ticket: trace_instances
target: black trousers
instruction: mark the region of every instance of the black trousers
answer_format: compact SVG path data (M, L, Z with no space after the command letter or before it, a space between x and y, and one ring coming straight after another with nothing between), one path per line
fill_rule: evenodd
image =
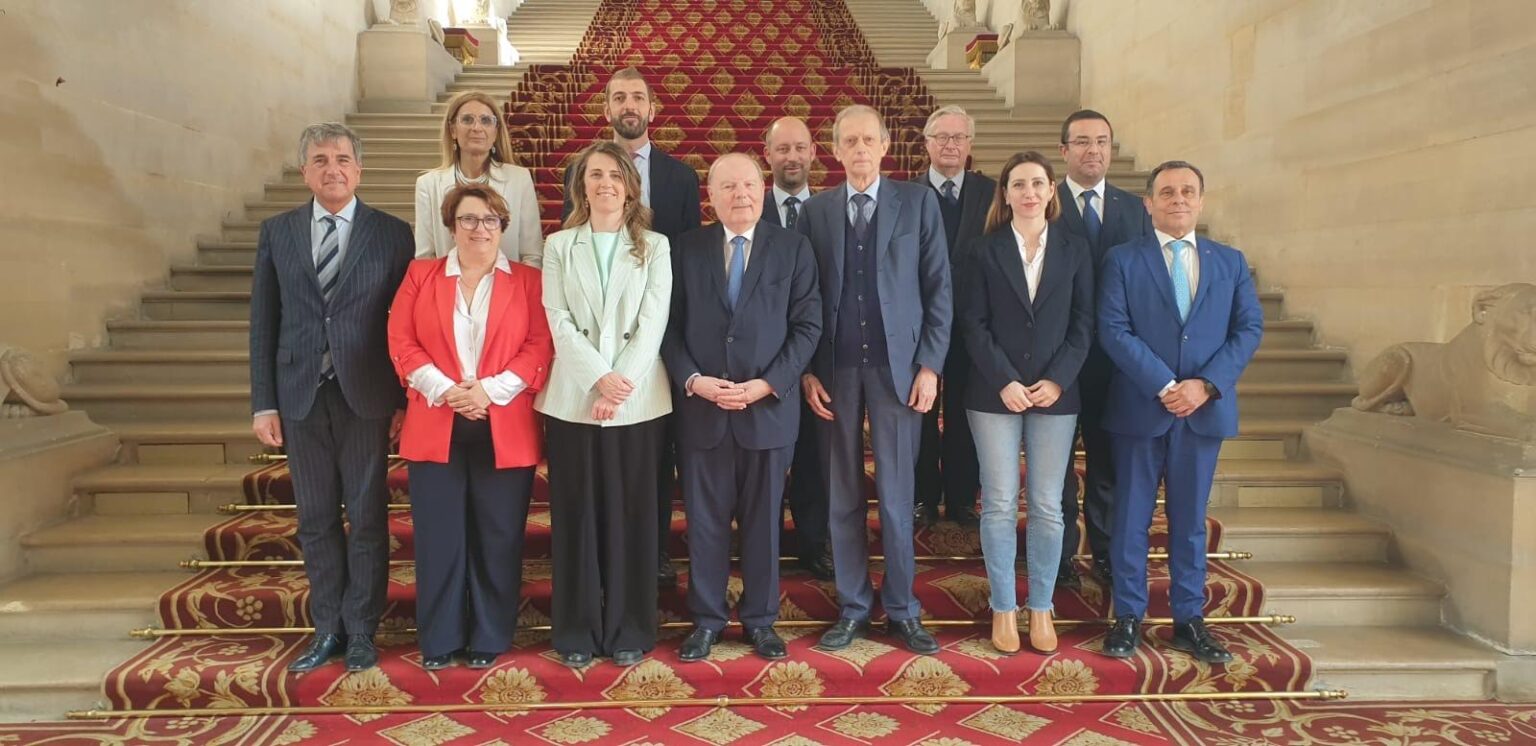
M1083 404L1078 419L1078 430L1085 450L1085 469L1081 510L1090 549L1095 560L1109 560L1111 530L1114 506L1115 469L1111 451L1111 436L1101 426L1112 363L1095 346L1078 380ZM1060 570L1066 573L1071 567L1072 559L1080 543L1078 481L1075 469L1069 469L1064 480L1062 502L1064 528L1063 553Z
M674 415L669 414L660 418L664 432L659 439L658 445L660 450L657 462L656 495L656 517L658 529L657 538L658 558L667 553L671 543L671 526L673 513L674 499L677 495L679 451L676 438L676 427Z
M979 465L974 442L965 412L964 398L969 382L969 362L963 349L957 355L954 348L960 343L956 339L946 360L939 401L924 415L915 475L916 503L936 512L941 502L945 507L946 516L953 518L963 509L975 509L980 488ZM943 431L939 426L941 410L943 417Z
M772 625L777 620L779 609L779 539L781 515L780 501L791 456L791 448L752 450L738 447L729 433L716 448L708 449L679 448L682 481L688 518L687 533L690 564L687 600L692 619L699 627L721 632L731 618L726 596L730 567L732 518L739 528L743 590L736 610L744 627L749 630Z
M794 522L796 535L795 550L798 557L815 557L826 551L828 538L828 523L829 509L828 494L822 468L823 455L818 445L820 419L801 398L802 409L798 437L793 450L792 465L788 480L787 500L790 514Z
M517 620L522 572L524 535L534 474L534 467L499 469L495 467L495 452L488 420L471 421L455 415L448 463L412 462L408 468L415 539L418 642L423 657L433 657L463 649L500 654L510 647Z
M653 531L659 448L666 429L662 418L627 426L609 427L572 423L550 417L546 419L546 447L550 491L553 561L552 620L554 648L561 653L582 652L606 657L619 649L649 651L655 646L658 618L657 568L658 560L657 534Z
M289 467L294 481L299 540L310 589L309 606L317 634L374 634L385 605L388 575L388 492L386 484L389 420L361 418L352 412L336 380L330 379L320 384L312 410L302 419L282 418ZM343 529L343 504L349 529Z

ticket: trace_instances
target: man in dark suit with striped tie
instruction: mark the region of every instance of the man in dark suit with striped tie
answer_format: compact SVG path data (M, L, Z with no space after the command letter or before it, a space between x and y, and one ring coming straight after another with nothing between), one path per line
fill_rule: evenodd
M306 127L298 144L302 175L314 198L295 209L262 221L251 289L250 358L253 429L264 446L286 447L295 490L299 539L310 588L309 607L316 636L288 668L295 673L315 669L344 648L347 670L358 671L375 666L378 658L373 637L384 608L388 565L386 460L403 415L404 392L389 360L386 329L388 310L415 251L411 229L404 221L366 206L354 196L361 176L361 143L345 125L328 123ZM343 530L343 504L350 530Z
M828 506L826 489L821 479L820 455L817 449L817 420L802 399L802 411L787 491L790 513L795 525L797 564L818 580L831 581L835 577L827 537ZM814 139L805 121L795 117L784 117L772 122L765 134L765 158L773 175L773 184L765 193L761 219L765 222L795 230L803 203L810 197L809 175L816 158Z
M1103 114L1088 109L1072 113L1062 124L1060 149L1066 164L1066 176L1057 188L1062 210L1057 226L1088 241L1095 263L1096 276L1100 276L1108 250L1113 246L1152 235L1152 223L1142 200L1108 183L1106 176L1113 154L1112 126ZM1082 401L1078 423L1086 455L1082 513L1094 564L1094 575L1106 588L1111 579L1110 532L1115 475L1111 458L1109 434L1100 427L1113 365L1096 339L1077 380ZM1057 587L1079 587L1081 582L1072 561L1080 541L1078 523L1078 482L1075 470L1068 471L1063 489L1063 553Z

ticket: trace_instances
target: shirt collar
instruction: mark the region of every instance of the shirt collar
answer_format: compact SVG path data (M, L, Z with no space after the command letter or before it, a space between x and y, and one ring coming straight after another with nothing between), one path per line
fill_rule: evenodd
M963 185L965 174L963 169L953 177L946 177L935 168L930 166L928 173L929 179L934 188L942 193L942 186L945 181L953 181L956 191L957 196Z
M772 188L776 206L782 206L787 198L792 196L797 198L802 204L811 197L808 185L803 187L798 193L793 194L781 189L776 183Z
M1177 240L1183 240L1188 242L1191 247L1197 246L1196 233L1192 230L1184 236L1173 236L1158 230L1153 231L1160 247L1165 249L1170 242Z
M353 222L358 203L358 199L355 195L341 210L334 214L338 218L343 222L349 224ZM319 204L318 200L312 199L312 222L319 222L323 218L332 214Z
M1049 227L1049 223L1041 231L1039 236L1040 250L1037 254L1036 261L1039 261L1045 252ZM1010 228L1016 241L1016 244L1022 254L1025 248L1025 239L1023 235L1018 232L1017 228L1010 224Z
M853 196L860 193L867 194L878 205L878 191L882 181L883 177L878 176L864 192L857 191L849 183L847 186L848 200L851 204Z
M448 252L445 268L445 276L452 277L457 277L462 275L462 270L459 259L458 249L455 247ZM510 274L511 270L509 261L505 255L498 252L495 264L495 270L505 272Z
M1087 191L1091 189L1096 192L1096 199L1101 206L1105 198L1105 180L1101 179L1098 183L1090 186L1083 186L1078 184L1069 177L1065 177L1065 181L1073 197L1075 203L1080 205L1083 192Z
M749 246L752 244L754 237L756 224L754 223L752 227L748 228L745 232L740 233L736 233L725 227L726 243L728 246L733 238L739 236L745 237ZM721 227L724 227L723 222Z
M644 160L648 162L650 157L653 143L648 140L645 145L636 150L632 151L632 157L639 160Z

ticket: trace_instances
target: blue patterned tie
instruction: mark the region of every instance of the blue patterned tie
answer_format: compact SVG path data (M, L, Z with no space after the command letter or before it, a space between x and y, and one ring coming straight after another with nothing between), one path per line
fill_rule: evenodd
M855 235L860 241L864 240L867 234L873 198L869 195L864 193L857 193L852 196L852 200L856 208L853 224Z
M1086 190L1082 195L1084 205L1082 216L1086 225L1089 239L1092 243L1097 244L1102 226L1101 218L1093 204L1096 194L1094 190Z
M941 186L941 195L948 205L952 207L958 204L958 198L953 180L945 180Z
M1189 247L1189 242L1182 240L1176 240L1169 243L1173 258L1170 271L1176 304L1179 312L1181 322L1187 320L1191 306L1191 292L1189 276L1185 261L1185 253Z
M741 288L745 265L745 245L747 239L743 236L737 236L731 239L732 251L729 264L727 287L727 296L732 308L735 308Z

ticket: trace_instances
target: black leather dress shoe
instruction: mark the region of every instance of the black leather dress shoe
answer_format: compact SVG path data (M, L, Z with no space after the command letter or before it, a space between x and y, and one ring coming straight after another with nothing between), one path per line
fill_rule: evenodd
M447 653L440 655L422 658L422 666L425 670L432 671L442 670L451 666L454 661L454 653Z
M657 578L658 587L665 588L676 587L678 580L677 571L670 557L663 552L659 558Z
M590 664L593 660L593 656L590 652L578 651L569 651L560 654L561 663L570 668L577 669L582 668Z
M1173 634L1169 643L1171 647L1188 653L1199 661L1214 664L1224 664L1233 661L1233 655L1211 635L1202 618L1197 617L1187 622L1175 624Z
M343 643L341 636L332 634L319 634L314 636L301 655L288 665L288 671L298 673L311 671L328 662L330 658L342 649Z
M823 634L818 643L818 647L824 650L840 650L849 646L854 640L866 636L868 629L868 620L857 620L842 618Z
M1105 656L1115 658L1128 658L1133 656L1141 636L1141 619L1131 616L1121 616L1116 618L1114 623L1102 644L1102 652Z
M372 635L353 634L355 635L348 635L346 652L344 659L347 670L351 672L359 672L375 667L378 662L378 652Z
M918 618L899 621L890 621L887 626L887 630L890 635L900 638L908 649L915 653L926 655L936 654L940 650L940 646L930 632L924 628Z
M818 580L829 582L835 580L835 569L831 555L824 549L818 549L806 555L802 555L797 562L800 567Z
M637 649L623 649L614 651L612 658L613 663L622 667L627 667L635 665L641 662L644 657L644 652Z
M772 627L768 626L744 631L744 639L752 646L755 653L760 657L771 660L777 660L787 657L787 647L785 643Z
M1094 559L1092 573L1094 578L1105 587L1109 587L1112 583L1112 567L1108 559Z
M466 658L466 664L469 669L488 669L494 666L499 655L496 653L477 651L467 651Z
M913 517L914 527L930 526L939 522L940 518L937 506L931 507L921 503L914 506Z
M679 648L679 658L686 662L693 662L703 660L709 656L713 646L720 638L719 631L696 627L685 639Z
M949 511L947 517L952 521L962 526L969 527L979 525L979 516L975 509L970 507L964 507Z
M1081 577L1075 569L1068 568L1061 571L1058 575L1055 582L1055 587L1076 590L1081 589L1082 585Z

